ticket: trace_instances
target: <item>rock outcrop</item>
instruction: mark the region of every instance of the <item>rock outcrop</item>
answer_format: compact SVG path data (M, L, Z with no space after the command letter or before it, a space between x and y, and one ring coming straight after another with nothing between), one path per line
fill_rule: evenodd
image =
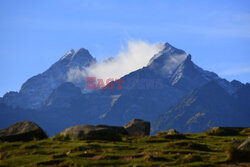
M239 127L213 127L213 128L207 131L206 134L210 135L221 136L230 136L237 135L245 128Z
M12 125L11 126L4 129L0 130L0 140L5 141L29 141L34 139L38 140L42 139L47 138L47 136L45 132L36 124L32 122L26 121L21 121L23 122L19 122Z
M249 137L237 148L240 150L250 150L250 137Z
M167 139L186 139L186 136L183 134L174 129L169 129L168 131L160 132L157 133L157 136L161 136Z
M169 129L167 132L168 135L180 134L177 130L173 129Z
M127 135L127 131L122 127L111 126L103 125L99 125L95 126L91 125L76 125L78 126L73 126L66 129L58 135L60 135L66 137L70 139L76 140L77 139L84 139L109 140L121 140L121 136L123 135Z
M65 130L56 136L61 137L68 138L74 140L84 139L103 140L121 140L121 137L125 135L128 136L146 136L150 134L150 122L138 119L134 119L127 124L123 127L119 126L97 125L96 126L92 125L78 125L70 127Z
M146 136L150 135L150 122L138 119L134 119L124 126L124 128L129 132L127 133L131 136Z

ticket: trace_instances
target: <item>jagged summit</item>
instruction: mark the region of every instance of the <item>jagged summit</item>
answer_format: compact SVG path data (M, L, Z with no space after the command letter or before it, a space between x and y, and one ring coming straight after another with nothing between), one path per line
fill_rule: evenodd
M62 62L62 60L65 64L65 62L69 64L73 62L73 65L83 65L82 63L84 62L86 66L86 64L90 64L96 62L95 58L93 58L89 52L89 51L84 48L81 48L76 51L74 51L74 49L69 50L64 56L60 58L60 60L56 63L54 64L58 64L58 62Z
M88 66L91 64L96 62L96 59L91 56L88 50L84 49L85 48L81 48L79 49L73 54L71 58L71 62L73 62L77 65L81 65Z
M36 108L40 106L40 105L52 92L55 89L63 83L69 81L68 75L71 69L77 69L84 70L84 68L90 66L91 64L96 62L96 59L92 57L87 49L81 48L76 51L76 52L72 49L69 51L55 63L45 71L42 73L30 78L23 84L19 93L13 94L8 94L8 96L4 96L4 101L8 104L15 106L19 106L25 108ZM80 83L76 83L72 81L76 86L80 85L84 88L84 80Z
M221 120L228 120L237 125L249 125L249 100L250 84L244 85L237 81L228 82L227 80L220 78L217 74L205 70L198 66L191 60L191 56L180 49L174 47L168 43L158 45L163 46L160 52L153 57L147 66L132 72L122 77L123 80L122 89L117 89L118 84L114 84L114 89L103 89L86 93L80 93L86 91L86 81L84 77L77 80L73 78L79 71L84 72L87 66L96 61L86 49L70 50L63 57L44 72L31 78L24 83L20 92L14 92L6 94L0 101L0 127L8 126L10 122L31 119L42 123L50 134L54 134L59 133L58 129L77 124L100 124L121 125L134 118L138 118L150 121L159 121L158 125L158 130L170 127L175 129L179 127L183 130L197 131L210 125L210 120L214 123L218 123L217 117ZM16 106L27 108L32 108L35 110L27 110L26 114L18 110L14 115L11 108ZM233 115L229 118L224 117L229 113ZM235 114L231 113L235 109ZM162 121L157 120L160 117ZM196 123L198 119L199 124Z
M174 71L188 56L184 50L178 49L174 47L168 43L165 43L164 46L163 50L162 50L157 54L152 57L148 65L149 68L152 69L156 70L165 75L167 74L168 75L172 74ZM188 58L191 59L191 57Z
M72 59L71 58L75 53L74 49L69 50L62 58L61 56L60 60Z
M75 53L73 57L76 56L81 56L90 55L89 51L84 48L79 48L81 49L78 49Z
M178 53L179 51L179 54L185 53L186 52L173 46L167 42L164 44L164 47L163 52L167 52L174 53L172 52Z

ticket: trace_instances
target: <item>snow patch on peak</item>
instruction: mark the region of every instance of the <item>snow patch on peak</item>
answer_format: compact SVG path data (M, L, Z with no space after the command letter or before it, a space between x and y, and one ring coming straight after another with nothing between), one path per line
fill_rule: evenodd
M83 49L85 48L81 48L77 50L73 56L73 57L81 55L80 56L90 55L88 51L89 50Z
M158 44L161 46L161 50L150 59L148 66L160 68L163 68L161 67L165 66L166 69L171 68L166 66L172 66L172 62L174 67L175 66L176 68L176 64L180 64L182 62L186 59L187 55L184 50L178 49L174 47L168 43L164 43L166 44Z
M168 74L172 74L172 73L180 64L186 60L187 56L186 54L182 54L180 55L176 55L168 57L168 59L166 59L163 66L162 65L162 70L165 70L163 71L170 73Z
M73 57L71 56L75 54L75 53L74 49L69 50L62 58L61 56L60 60L62 60L67 59Z
M66 53L63 57L60 58L60 60L64 60L66 59L72 61L76 60L78 61L80 59L95 59L89 54L91 53L87 52L89 51L83 48L81 48L76 51L73 50L75 49L72 49Z
M84 49L85 48L81 48L77 50L73 56L72 55L71 62L74 63L79 64L79 62L83 62L85 66L87 63L89 67L90 63L91 64L96 62L96 59L92 57L88 50Z
M187 55L184 51L174 48L173 47L165 44L165 48L153 57L150 61L148 67L151 69L157 70L158 71L159 69L161 73L165 75L171 75L178 67L181 64L187 59L191 59L191 56Z

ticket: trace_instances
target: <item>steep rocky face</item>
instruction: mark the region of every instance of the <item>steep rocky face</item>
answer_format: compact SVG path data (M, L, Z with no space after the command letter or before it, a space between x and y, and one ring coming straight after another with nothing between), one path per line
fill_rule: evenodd
M250 95L248 86L236 81L229 82L212 72L206 71L194 64L191 55L166 43L164 49L162 50L152 58L147 66L126 75L121 78L124 82L121 89L116 89L117 83L111 82L107 87L111 84L115 85L114 89L105 89L92 91L82 94L85 79L78 80L70 70L81 70L84 74L84 69L93 63L95 63L95 59L90 56L87 50L81 49L75 52L71 50L45 72L28 80L22 87L20 92L11 92L5 95L0 102L5 104L0 106L0 127L3 127L10 122L26 119L38 122L51 135L55 134L67 127L79 124L97 124L122 125L135 118L146 120L151 122L156 121L157 125L152 127L156 130L163 128L172 128L185 131L199 131L211 126L213 124L208 121L212 119L214 124L219 123L215 115L219 114L223 124L228 121L230 117L236 118L231 121L235 126L246 125L246 120L241 118L249 118L248 110ZM25 110L13 107L14 106L33 108L34 110ZM182 127L170 121L173 120L183 124L188 126ZM239 113L240 118L232 112L234 110ZM7 121L3 118L7 116ZM162 118L158 119L160 115Z
M183 50L177 49L166 42L165 48L151 59L148 66L122 77L124 84L122 84L124 90L109 90L109 93L118 97L112 104L107 112L102 117L103 121L117 125L123 124L136 117L142 119L152 121L169 108L175 104L188 93L193 90L200 87L209 82L213 81L222 87L226 92L231 93L237 89L233 84L223 79L219 78L217 74L202 69L193 63L191 59L191 55L186 54ZM103 90L102 92L107 92L107 90Z
M118 98L113 101L112 104L105 114L101 116L102 121L116 125L123 124L135 118L152 121L162 112L164 108L169 107L174 104L183 96L186 91L185 89L179 89L172 86L169 81L174 70L185 60L187 56L184 51L175 48L168 44L165 44L165 48L151 59L148 66L133 72L121 78L124 82L122 85L123 89L119 90L101 90L105 93L108 92L112 95L118 97Z
M226 91L231 94L236 91L239 86L239 84L235 84L231 83L226 80L221 78L216 74L215 73L204 70L193 63L192 58L191 60L191 55L188 55L184 61L176 68L171 76L170 81L171 85L178 88L179 89L183 89L185 88L189 90L192 90L201 86L208 82L213 81L217 83L219 85Z
M41 74L39 74L29 79L23 84L19 93L13 92L8 93L3 97L3 101L7 104L14 106L19 106L25 108L37 108L52 92L56 88L64 82L69 81L69 71L77 69L82 70L92 64L96 62L96 61L89 53L86 49L81 48L75 52L74 50L71 50L64 55L59 61L54 64L47 70ZM77 86L83 89L85 85L85 80L77 81L79 80L70 80L72 82Z
M235 103L236 108L237 106L237 110L235 112L236 114L241 115L242 121L241 119L242 124L245 124L249 122L249 120L245 120L244 118L250 118L250 88L250 84L248 83L239 88L232 96L233 96Z
M73 102L80 98L82 95L80 88L76 87L73 83L69 82L66 82L62 84L52 92L50 96L43 102L41 110L45 109L48 110L64 109L63 110L70 108Z
M234 80L230 82L236 89L242 88L240 87L244 86L244 84L237 80Z
M250 93L245 93L247 90L247 86L243 86L244 91L239 90L233 94L230 94L227 92L220 86L215 81L211 81L187 94L186 96L175 105L169 109L157 119L154 121L152 130L155 132L169 129L174 128L180 131L185 132L199 132L204 131L214 126L248 126L250 125L248 120L249 116L249 112L250 107L246 103L250 98L245 96L245 95ZM237 100L240 99L241 103ZM244 98L240 98L244 96Z
M178 89L185 89L185 87L190 90L199 87L208 82L213 80L216 82L228 92L231 93L235 92L239 87L241 83L236 81L234 81L231 83L226 80L221 78L215 73L204 70L193 63L192 60L191 55L180 49L175 48L168 43L166 43L164 49L154 56L150 61L148 67L150 69L161 76L163 78L167 78L169 84L173 85L174 87L178 87Z
M148 65L149 69L150 69L160 74L164 77L170 77L173 73L176 68L187 58L187 53L186 55L185 51L178 49L172 46L168 43L165 43L164 48L164 49L157 54L152 57Z

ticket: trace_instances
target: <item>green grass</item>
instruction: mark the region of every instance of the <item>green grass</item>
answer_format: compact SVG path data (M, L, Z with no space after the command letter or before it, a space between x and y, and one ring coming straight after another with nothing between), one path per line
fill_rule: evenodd
M246 130L235 136L222 136L210 135L205 133L187 134L168 137L164 132L155 136L139 137L124 137L119 141L95 140L83 139L85 140L72 140L60 138L51 138L38 141L22 142L0 142L0 166L82 166L217 166L223 164L235 163L232 159L238 151L230 151L232 147L237 147L240 143L246 139L249 134L249 130ZM237 158L237 163L241 162L241 158Z

